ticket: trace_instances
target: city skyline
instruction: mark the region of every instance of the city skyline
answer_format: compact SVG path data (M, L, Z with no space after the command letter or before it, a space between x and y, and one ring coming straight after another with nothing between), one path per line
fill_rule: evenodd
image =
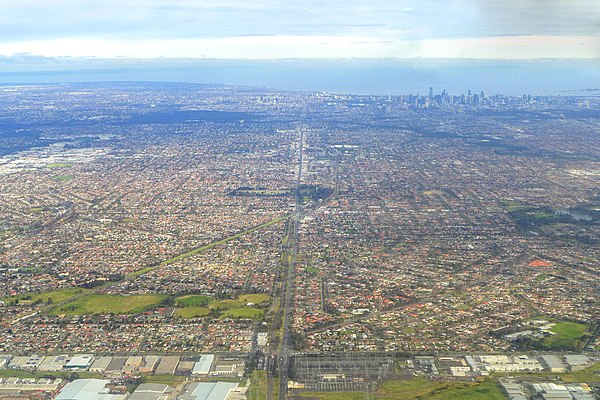
M18 0L0 1L0 399L57 400L444 400L600 400L600 4L599 0L337 0Z

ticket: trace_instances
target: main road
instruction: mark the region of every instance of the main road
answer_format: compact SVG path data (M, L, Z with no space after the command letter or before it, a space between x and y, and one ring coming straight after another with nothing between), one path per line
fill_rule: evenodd
M271 335L271 341L274 342L278 335L278 347L275 353L270 354L275 358L279 376L279 399L284 400L286 397L291 355L293 351L291 328L294 311L294 299L296 272L295 261L298 250L298 236L300 221L302 214L302 204L303 200L300 191L304 157L304 151L306 136L305 128L299 128L298 162L294 192L295 202L294 210L287 222L287 238L282 248L282 257L281 292L279 308L282 322L281 329ZM272 369L268 373L268 388L267 399L273 399L273 380Z

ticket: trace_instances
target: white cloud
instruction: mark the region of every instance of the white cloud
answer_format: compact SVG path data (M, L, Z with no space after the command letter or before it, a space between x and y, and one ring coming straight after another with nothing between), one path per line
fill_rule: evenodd
M156 57L211 58L277 58L394 57L505 58L510 59L533 58L600 58L600 8L595 0L375 0L368 2L361 0L222 0L0 0L0 54L29 53L48 56L70 56L150 58Z
M325 58L346 57L356 54L360 57L375 57L389 45L376 38L353 36L241 36L234 37L202 39L132 40L75 39L65 39L43 40L0 44L0 54L8 55L25 52L48 57L57 57L61 56L110 58L114 57L145 58L165 57L170 58L245 58L252 59L308 57Z
M480 38L430 39L414 41L394 40L373 36L308 36L272 35L268 36L246 36L200 39L113 40L107 39L59 39L27 41L10 43L0 43L0 54L7 55L22 53L51 57L87 57L110 58L120 57L135 58L212 58L235 59L329 58L416 58L521 59L555 58L596 59L600 48L600 38L595 36L505 36Z
M553 58L594 59L599 58L600 42L600 36L551 36L545 35L529 36L517 36L508 36L456 39L437 39L420 41L419 57L428 58L506 59L532 59Z

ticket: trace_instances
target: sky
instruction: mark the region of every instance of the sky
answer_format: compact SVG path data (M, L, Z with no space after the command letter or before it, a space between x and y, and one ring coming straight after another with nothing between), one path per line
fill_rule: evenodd
M63 58L136 59L242 59L249 60L362 58L367 59L428 59L535 60L553 58L585 60L600 59L600 1L594 0L264 0L0 0L0 62L27 57Z

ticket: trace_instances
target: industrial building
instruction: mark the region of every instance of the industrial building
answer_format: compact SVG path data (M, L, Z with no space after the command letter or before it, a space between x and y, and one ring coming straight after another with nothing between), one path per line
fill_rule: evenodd
M591 389L585 384L572 384L566 385L549 382L545 383L532 383L529 385L532 392L544 400L594 400L595 396L591 393Z
M559 357L555 355L541 355L542 362L546 367L548 371L558 373L563 373L567 371L567 367Z
M214 354L201 355L199 362L195 363L192 371L192 375L207 375L210 373L211 369L214 359Z
M44 361L45 357L34 354L28 357L26 356L21 356L15 357L11 360L8 366L9 369L18 369L28 371L35 371L43 361Z
M26 378L8 377L10 378L0 379L0 396L4 395L8 395L12 393L32 392L53 391L57 390L60 386L62 382L62 378L51 378L53 379L43 378L38 379L32 378Z
M184 394L179 397L180 400L225 400L231 392L237 388L238 384L225 382L196 382L191 384L185 389Z
M172 390L168 385L160 384L140 384L128 399L129 400L167 400L169 397Z
M144 365L143 357L141 356L131 356L129 357L128 357L123 367L122 372L125 374L129 375L139 370L140 367Z
M569 354L564 357L566 362L573 371L581 370L592 364L593 361L587 356L582 354Z
M104 373L111 362L113 358L114 357L106 356L98 358L90 367L90 372L99 373Z
M111 394L109 388L106 386L111 382L107 380L95 379L79 379L65 385L63 388L55 398L55 400L124 400L127 398L127 394Z
M90 367L94 360L94 356L90 354L86 354L84 355L74 355L69 362L65 365L65 369L72 370L86 370Z
M140 373L146 374L153 373L157 366L160 360L160 356L146 356L145 359L145 365L140 367L139 369Z
M105 373L107 374L116 375L120 375L122 369L125 364L127 357L113 357L109 364L108 365L105 369Z
M170 374L170 375L174 374L179 363L180 357L178 356L162 356L160 361L155 371L155 374Z
M69 355L59 355L57 356L48 356L39 366L37 371L49 371L47 372L61 371L69 360Z
M245 364L245 361L239 358L233 357L219 357L217 361L215 362L210 374L214 376L222 376L239 377L243 376Z

